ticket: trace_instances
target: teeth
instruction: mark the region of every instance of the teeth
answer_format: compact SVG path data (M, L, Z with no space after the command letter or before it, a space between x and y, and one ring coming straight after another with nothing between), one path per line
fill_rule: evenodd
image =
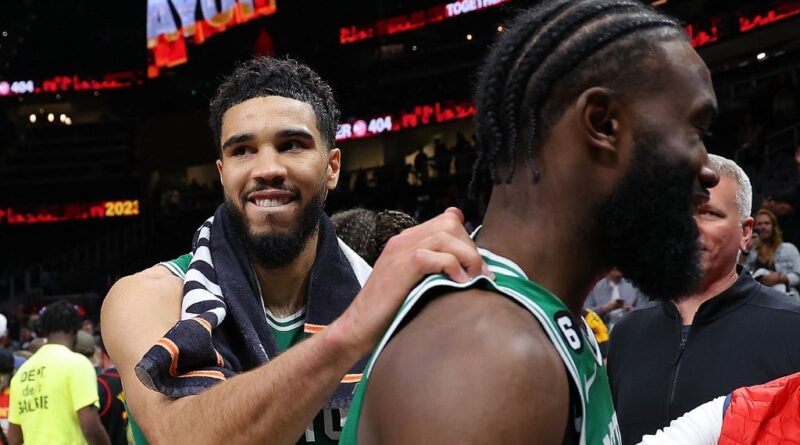
M258 199L254 201L257 206L262 207L274 207L283 205L285 202L284 200L276 199L264 199L258 200Z

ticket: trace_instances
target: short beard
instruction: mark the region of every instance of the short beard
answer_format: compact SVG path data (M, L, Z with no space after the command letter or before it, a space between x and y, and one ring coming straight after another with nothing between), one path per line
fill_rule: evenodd
M230 212L233 232L242 242L249 258L253 262L268 269L274 269L286 266L298 258L300 254L306 246L312 234L316 233L319 223L324 211L325 191L320 189L320 192L314 195L309 202L302 207L300 216L297 225L287 233L280 233L274 232L263 234L253 233L247 225L244 212L230 201L228 197L225 198L225 203Z
M668 300L689 295L696 290L702 280L702 269L700 265L699 232L693 217L694 211L693 199L695 179L692 172L684 165L671 163L658 152L658 139L652 134L645 132L635 137L634 155L628 172L600 210L600 224L601 248L608 266L617 266L627 278L651 299Z

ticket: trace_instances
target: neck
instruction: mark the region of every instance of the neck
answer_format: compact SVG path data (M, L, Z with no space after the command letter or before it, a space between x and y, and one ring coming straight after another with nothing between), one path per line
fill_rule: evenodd
M310 274L316 256L318 232L310 237L300 254L295 260L285 266L277 268L268 268L258 265L254 265L255 273L261 289L262 297L265 307L271 311L275 316L282 317L293 314L300 310L305 304Z
M592 231L580 230L580 224L572 222L590 220L585 207L577 206L566 208L563 202L553 206L544 205L534 197L520 195L538 193L529 184L524 184L528 187L516 192L504 193L503 186L496 186L484 220L477 244L510 259L519 265L531 280L543 286L563 301L573 313L579 314L586 297L594 284L606 271L596 256L588 254L597 250ZM568 222L562 215L574 215ZM530 203L538 203L534 209Z
M62 332L56 332L50 333L47 337L47 344L58 344L66 347L70 349L74 348L75 339L75 335Z
M730 269L715 278L704 280L701 286L701 291L693 295L675 300L673 302L679 311L683 325L691 325L699 307L705 302L720 294L732 286L738 278L738 275L735 263Z

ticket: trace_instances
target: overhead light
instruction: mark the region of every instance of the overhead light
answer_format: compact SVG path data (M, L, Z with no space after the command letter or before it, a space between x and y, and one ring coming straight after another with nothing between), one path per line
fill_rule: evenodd
M31 124L32 124L36 123L37 119L37 116L34 114L30 114L29 116L29 120Z
M758 53L756 57L758 61L759 60L764 60L767 56L768 55L764 52L760 52L762 53Z
M2 34L3 37L7 37L8 34L7 31L3 31Z
M59 100L61 99L61 95L60 94L56 94L56 99Z
M467 34L466 37L467 40L470 41L474 38L473 37L472 34Z
M497 31L499 32L502 32L504 29L502 25L500 25L497 27Z
M64 122L67 125L71 125L72 123L72 122L71 118L67 117Z
M66 115L62 113L59 117L60 121L60 122L64 123L66 121L67 117Z
M415 45L412 46L412 51L417 51L418 47Z
M47 117L49 123L50 122L54 122L55 118L54 114L53 113L49 113Z

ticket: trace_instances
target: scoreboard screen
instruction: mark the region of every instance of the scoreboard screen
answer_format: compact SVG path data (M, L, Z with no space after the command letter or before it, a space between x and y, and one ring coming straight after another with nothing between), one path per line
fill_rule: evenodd
M187 43L199 45L205 42L207 38L233 27L275 13L277 9L275 0L148 0L147 11L148 78L158 77L161 69L172 67L188 62Z

